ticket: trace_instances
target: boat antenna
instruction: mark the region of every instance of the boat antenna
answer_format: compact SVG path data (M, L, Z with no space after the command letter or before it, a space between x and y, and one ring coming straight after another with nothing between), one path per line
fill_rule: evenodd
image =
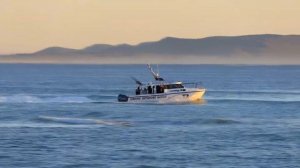
M159 76L159 73L155 73L152 68L150 64L147 64L149 69L153 76L156 81L164 81L164 79ZM158 68L158 65L157 66Z

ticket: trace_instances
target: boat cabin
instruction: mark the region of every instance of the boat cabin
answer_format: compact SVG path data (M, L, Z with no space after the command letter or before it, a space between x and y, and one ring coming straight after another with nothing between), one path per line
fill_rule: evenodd
M139 85L136 90L136 95L147 94L156 94L172 92L185 91L184 87L182 83L183 82L174 82L176 83L171 83L153 84L143 85Z

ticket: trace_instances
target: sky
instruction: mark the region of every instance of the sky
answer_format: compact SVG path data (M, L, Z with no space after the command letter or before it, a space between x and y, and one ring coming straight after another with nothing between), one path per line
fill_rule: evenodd
M0 54L24 53L33 52L51 46L59 46L73 48L82 48L96 43L115 44L123 43L136 44L146 41L155 41L168 36L184 38L200 38L209 36L224 35L229 36L236 35L259 34L300 34L300 0L0 0Z

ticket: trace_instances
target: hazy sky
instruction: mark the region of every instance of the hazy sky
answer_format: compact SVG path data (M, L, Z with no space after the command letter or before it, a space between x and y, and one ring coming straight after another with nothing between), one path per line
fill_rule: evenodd
M81 48L96 43L107 43L111 44L124 43L136 44L143 41L150 41L157 40L166 36L171 36L189 38L197 38L216 35L231 35L254 34L272 33L281 34L300 34L300 0L0 0L0 53L9 53L30 52L51 46L60 46L74 48Z

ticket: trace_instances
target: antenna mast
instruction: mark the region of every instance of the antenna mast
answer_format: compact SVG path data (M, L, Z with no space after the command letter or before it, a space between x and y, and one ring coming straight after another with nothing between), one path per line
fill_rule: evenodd
M156 81L164 81L164 79L159 76L159 73L155 73L152 68L150 64L148 64L148 67L153 76ZM158 69L158 64L157 67Z

